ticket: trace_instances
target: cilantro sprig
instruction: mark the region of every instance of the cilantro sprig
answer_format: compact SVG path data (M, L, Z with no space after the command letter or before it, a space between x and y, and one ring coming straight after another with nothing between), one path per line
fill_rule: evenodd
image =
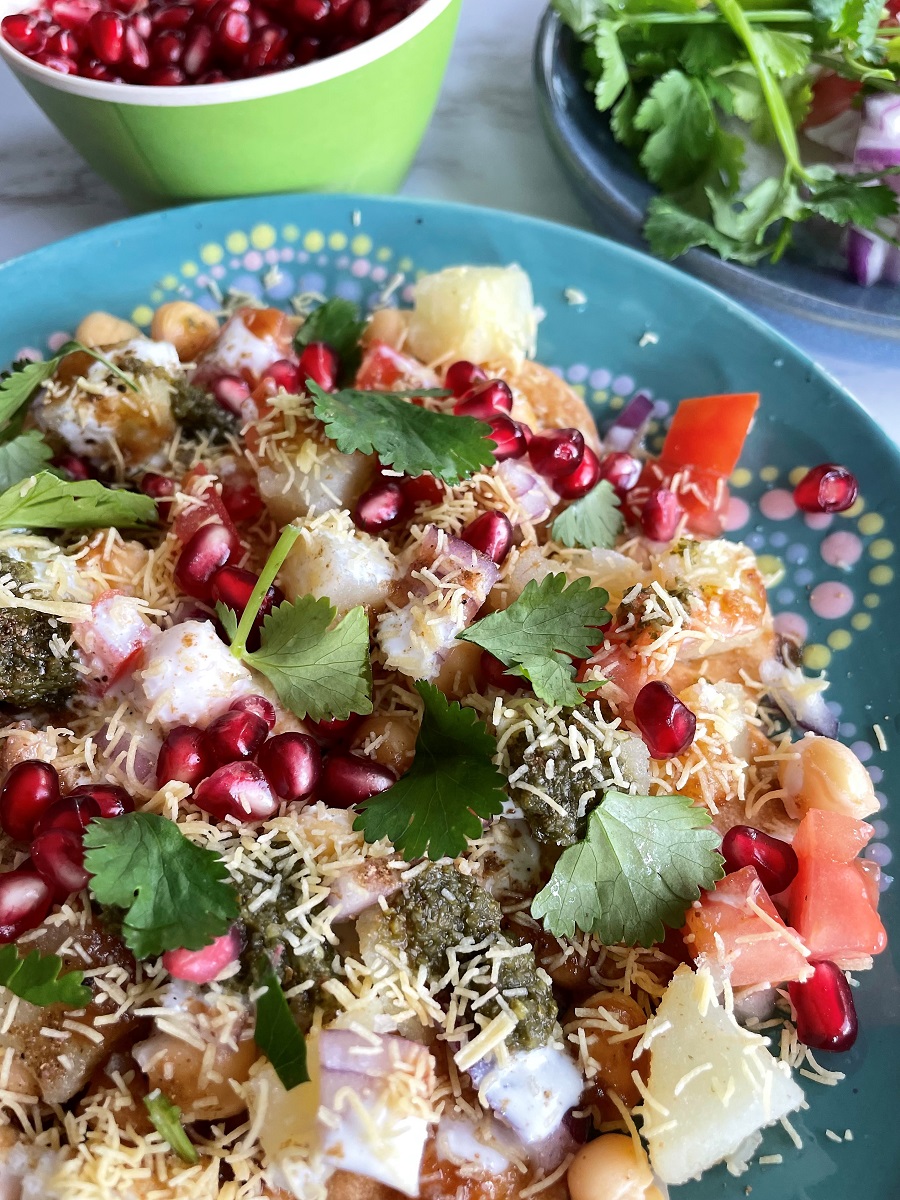
M576 706L599 685L596 680L584 685L576 683L573 658L583 658L602 638L598 631L611 617L605 606L609 598L605 590L592 587L588 578L578 578L568 585L564 574L548 575L540 584L531 579L516 601L504 610L490 614L458 635L459 639L474 643L501 660L511 673L525 678L531 683L538 698L550 705Z
M284 529L262 571L239 622L232 611L220 603L216 610L231 641L232 654L269 678L283 704L297 716L320 720L326 717L345 719L352 714L366 715L372 711L369 627L365 609L357 605L334 625L336 610L327 599L307 596L280 604L263 620L259 650L248 651L247 640L264 597L301 531L291 525Z
M325 431L343 453L376 454L383 465L414 477L429 473L452 486L495 463L490 426L471 417L432 412L409 402L413 397L450 395L444 390L424 390L392 393L346 389L329 394L309 379L306 386L314 401L314 414L325 424Z
M294 336L294 348L299 351L312 342L324 342L333 348L338 355L341 367L339 381L343 384L353 380L361 362L362 355L360 342L366 323L359 306L348 300L333 296L311 311Z
M86 529L116 527L140 527L155 522L158 516L155 501L143 494L109 488L95 480L64 480L49 471L41 470L25 479L20 479L0 493L0 529L22 528L33 529ZM40 452L34 447L23 451L28 454ZM4 462L2 451L8 447L0 447L0 463Z
M90 1002L92 995L91 989L83 984L83 972L76 970L60 974L63 965L61 958L55 955L42 955L36 949L24 957L19 957L15 945L8 944L0 948L0 985L8 989L16 996L36 1006L43 1007L55 1004L62 1004L70 1008L82 1008Z
M412 859L426 855L433 860L460 855L466 848L467 840L480 837L484 820L500 813L506 780L493 762L497 743L474 712L450 701L432 684L419 680L415 685L424 703L423 721L416 742L414 763L408 772L391 788L363 802L354 825L370 843L386 837L405 858Z
M265 989L256 1001L256 1016L254 1038L256 1043L270 1061L285 1089L289 1091L301 1084L309 1081L305 1040L291 1012L280 983L271 963L263 961L258 972L260 986Z
M617 495L609 481L601 480L591 491L568 506L553 522L552 538L566 547L579 547L587 549L612 547L623 526L623 520Z
M174 822L154 813L137 812L116 817L94 819L84 832L85 868L91 876L90 890L99 903L122 910L122 937L138 959L151 958L173 949L200 950L227 932L239 914L238 899L221 856L188 840Z
M684 795L633 796L610 789L589 817L586 838L565 850L553 870L550 881L533 900L531 911L555 937L573 937L576 930L597 935L604 944L652 945L664 937L665 927L680 928L689 905L700 896L700 888L709 888L723 876L719 834L712 827L709 813Z
M73 352L82 352L103 363L113 375L119 378L133 391L137 391L137 386L129 376L98 351L71 339L63 345L54 357L40 361L21 360L14 365L9 374L0 380L0 426L4 425L21 408L27 403L40 386L53 376L63 359Z
M691 0L553 0L559 14L586 45L584 63L600 111L608 114L613 137L636 154L642 170L661 193L650 201L644 233L653 251L671 259L696 246L706 246L725 258L751 265L767 258L777 262L799 224L818 218L839 226L855 225L885 235L881 223L898 214L898 198L885 179L898 169L848 175L827 164L804 164L798 135L811 108L813 82L823 69L871 88L895 89L900 83L899 29L895 21L885 20L882 0L810 0L810 4L761 5L745 0L719 0L700 6ZM772 144L780 154L782 165L750 190L741 186L750 149Z
M180 1159L189 1165L195 1165L199 1160L199 1155L184 1129L181 1119L181 1109L175 1105L158 1088L143 1098L151 1122L156 1130Z

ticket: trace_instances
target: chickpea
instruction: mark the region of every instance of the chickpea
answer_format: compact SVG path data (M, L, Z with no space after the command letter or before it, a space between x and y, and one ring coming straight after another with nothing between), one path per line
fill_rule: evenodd
M95 311L85 316L79 324L75 332L75 339L84 345L93 348L109 347L129 340L139 335L140 331L134 324L103 311Z
M481 676L481 649L473 643L461 641L455 643L448 653L435 682L436 686L451 700L458 700L478 690L478 686Z
M409 313L397 309L386 308L376 310L372 315L368 324L362 335L363 344L368 345L376 341L385 343L396 349L401 349L406 340L408 325Z
M568 1170L567 1179L571 1200L663 1200L662 1192L654 1183L649 1161L644 1153L628 1135L610 1133L584 1145L578 1152Z
M398 714L370 716L357 727L350 749L362 751L368 742L372 747L367 755L383 766L389 767L401 775L408 770L413 760L417 731L416 725L411 717Z
M156 340L173 344L182 362L194 362L219 332L218 319L211 313L194 303L186 301L171 301L160 306L154 314L151 325L151 336Z
M615 1092L629 1109L640 1103L641 1097L631 1073L636 1069L646 1081L649 1070L649 1056L644 1052L633 1061L633 1053L637 1039L615 1040L622 1029L635 1029L645 1024L647 1017L636 1001L622 992L603 991L596 993L577 1005L565 1023L567 1037L583 1027L589 1056L595 1069L588 1082L584 1105L591 1107L596 1123L619 1118L618 1109L606 1093Z
M252 1038L237 1041L237 1048L227 1043L220 1044L213 1061L210 1075L201 1085L201 1071L204 1055L201 1049L168 1033L158 1033L135 1047L134 1056L145 1072L150 1091L158 1088L182 1109L186 1120L220 1120L245 1112L246 1103L231 1083L245 1083L249 1077L250 1069L258 1056L258 1050Z
M852 750L837 741L823 736L808 735L793 746L796 756L778 763L779 782L786 794L784 803L791 814L801 818L810 809L818 809L840 813L858 819L863 819L879 810L879 805L870 776Z
M511 919L511 923L524 940L531 943L538 965L548 973L555 984L567 991L574 992L585 991L589 983L591 969L596 959L596 954L583 955L573 947L569 947L568 953L565 945L535 922L531 917L524 914L515 914Z

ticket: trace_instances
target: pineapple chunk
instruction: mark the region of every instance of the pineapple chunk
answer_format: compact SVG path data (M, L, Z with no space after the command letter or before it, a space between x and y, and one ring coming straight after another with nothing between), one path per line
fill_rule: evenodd
M759 1144L758 1131L799 1108L805 1100L787 1065L773 1058L763 1037L742 1028L718 1002L709 970L694 972L684 964L678 968L644 1037L652 1052L648 1091L658 1108L645 1104L643 1134L647 1141L653 1169L663 1181L675 1185L697 1178L710 1167L745 1151L748 1140L753 1149Z
M454 267L424 277L416 284L414 309L409 323L407 347L425 363L450 362L461 359L518 368L526 357L535 354L537 319L530 279L519 266L506 267Z

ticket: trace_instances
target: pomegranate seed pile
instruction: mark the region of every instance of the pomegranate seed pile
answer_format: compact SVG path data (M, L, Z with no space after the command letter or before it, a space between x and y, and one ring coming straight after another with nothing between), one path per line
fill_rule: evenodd
M195 0L188 2L165 0L110 5L102 0L50 0L45 6L6 16L0 23L0 33L10 45L36 62L59 72L107 82L157 86L178 86L227 82L278 72L337 54L391 28L420 6L424 0Z

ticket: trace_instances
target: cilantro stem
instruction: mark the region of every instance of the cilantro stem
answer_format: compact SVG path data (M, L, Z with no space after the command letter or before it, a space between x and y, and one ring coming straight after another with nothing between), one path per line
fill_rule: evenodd
M759 81L762 92L767 104L775 133L787 163L801 180L812 183L812 178L802 163L795 128L786 101L777 81L760 53L755 34L748 17L738 0L715 0L716 5L736 36L744 45ZM767 18L771 20L771 14L766 14Z
M676 25L719 24L721 19L716 13L699 11L691 14L670 12L648 13L629 15L626 21L621 23L620 27L636 25ZM749 23L793 23L800 24L814 22L814 17L810 13L799 10L783 9L743 13Z
M300 536L300 530L294 526L288 525L283 530L267 560L240 619L231 647L231 652L238 660L245 654L247 641L266 593L274 581L296 539Z
M70 340L61 347L56 359L59 361L68 354L77 351L86 353L97 361L101 363L115 376L122 380L128 388L135 392L139 390L133 379L98 351L75 340Z

